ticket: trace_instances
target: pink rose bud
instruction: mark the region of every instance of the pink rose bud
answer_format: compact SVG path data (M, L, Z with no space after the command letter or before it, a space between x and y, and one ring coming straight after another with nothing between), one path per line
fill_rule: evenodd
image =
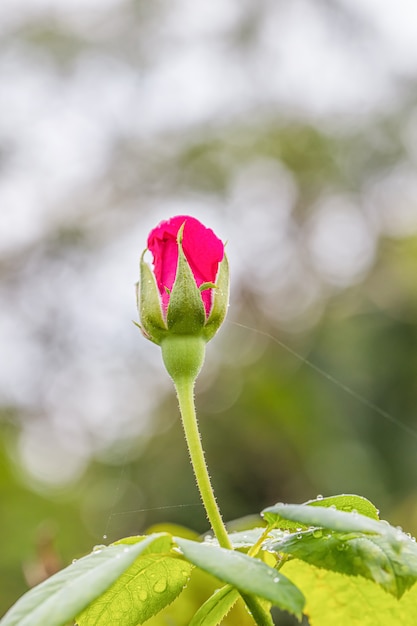
M170 296L176 276L179 255L177 238L180 228L184 225L182 237L182 246L184 253L193 275L198 288L205 283L215 283L219 265L224 256L224 245L211 229L207 228L196 219L188 216L176 216L159 224L148 236L148 249L152 252L154 264L154 272L158 288L161 295L164 312L168 307ZM212 288L207 288L201 294L207 317L210 313L212 302Z
M140 281L138 293L138 305L142 332L149 339L162 347L165 364L173 378L172 367L167 365L167 360L171 362L172 358L167 354L173 354L174 361L178 361L178 354L182 354L182 371L187 371L191 345L199 346L198 350L204 354L204 344L214 336L224 319L228 307L229 276L227 259L222 241L209 229L191 216L176 216L159 224L148 236L148 248L153 256L153 271L145 261L143 252L140 265ZM189 341L185 349L184 338L193 338L199 341ZM176 340L181 338L181 344Z

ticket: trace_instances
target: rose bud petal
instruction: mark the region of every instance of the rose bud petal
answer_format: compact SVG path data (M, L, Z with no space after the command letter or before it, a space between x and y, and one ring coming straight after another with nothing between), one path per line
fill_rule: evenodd
M153 253L154 271L165 313L168 307L170 296L176 276L178 261L178 246L177 239L180 228L184 225L182 240L183 251L193 274L197 287L199 287L205 283L215 283L220 263L224 256L224 245L211 229L207 228L196 219L189 216L176 216L159 224L156 228L152 230L148 238L148 248ZM212 303L212 289L208 288L201 292L207 318L210 314Z

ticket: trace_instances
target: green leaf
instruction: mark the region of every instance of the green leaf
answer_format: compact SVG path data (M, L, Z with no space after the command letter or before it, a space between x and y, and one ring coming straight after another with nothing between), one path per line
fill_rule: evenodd
M381 522L382 534L367 535L362 533L337 533L324 531L317 529L290 535L278 541L271 541L268 546L278 552L284 552L318 567L350 575L359 575L374 581L383 587L387 591L398 598L417 581L417 546L409 537L402 532Z
M196 614L222 584L219 580L199 568L195 567L191 573L190 579L182 593L169 605L159 613L146 622L144 626L188 626ZM221 622L222 626L253 626L253 620L249 615L244 602L240 597Z
M327 497L326 498L320 497L316 499L308 501L301 505L285 505L288 506L309 506L336 509L348 513L357 513L375 520L379 520L378 511L370 501L363 497L349 494L342 494L342 495ZM300 520L294 520L291 518L284 519L284 516L276 516L275 513L282 504L282 503L269 507L261 513L267 523L278 527L283 530L295 531L306 527L306 524L302 524Z
M285 520L297 523L294 525L300 529L304 527L319 527L342 532L352 532L379 533L383 532L383 523L358 513L340 511L336 509L318 506L277 504L264 510L262 514L269 524L279 528L285 528L286 525Z
M220 589L216 590L212 596L203 604L194 616L189 625L190 626L217 626L228 613L239 598L239 592L229 584Z
M184 539L174 538L187 560L221 580L232 585L241 591L256 595L269 601L273 604L300 617L304 604L304 598L298 589L284 576L258 559L252 558L242 553L218 547L214 545L194 542Z
M368 626L415 626L417 622L417 585L415 585L398 600L371 581L358 577L347 576L336 572L320 569L299 560L293 560L286 563L282 569L285 573L303 592L306 598L305 613L308 617L310 626Z
M159 537L114 583L109 589L94 602L77 619L79 626L107 626L111 624L123 624L123 626L136 626L143 623L173 601L183 589L188 579L193 566L179 558L175 553L171 552L172 544L171 536L166 534ZM120 545L125 545L138 540L134 537L120 541Z
M361 496L350 494L341 494L341 495L326 497L320 497L306 502L305 504L309 506L331 507L346 512L355 512L370 518L377 520L379 519L379 511L369 500Z
M63 626L108 589L132 564L139 556L160 539L161 535L153 535L141 539L134 545L113 545L94 551L87 556L80 559L25 594L6 614L0 622L1 626Z

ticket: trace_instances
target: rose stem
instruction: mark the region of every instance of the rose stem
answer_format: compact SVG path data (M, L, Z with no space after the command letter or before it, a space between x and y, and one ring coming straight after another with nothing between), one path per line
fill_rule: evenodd
M249 611L258 626L274 626L274 624L270 611L263 607L258 598L240 591L240 595L246 604Z
M215 498L208 471L201 442L194 402L194 380L184 377L176 381L175 385L187 444L198 488L210 523L215 536L222 547L232 549L232 546L229 538L222 518Z

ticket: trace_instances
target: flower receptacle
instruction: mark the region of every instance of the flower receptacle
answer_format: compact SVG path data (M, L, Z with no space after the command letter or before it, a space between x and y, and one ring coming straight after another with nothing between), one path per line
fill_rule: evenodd
M166 369L176 385L186 381L194 383L204 363L206 342L202 336L176 335L167 335L161 343L162 355Z

